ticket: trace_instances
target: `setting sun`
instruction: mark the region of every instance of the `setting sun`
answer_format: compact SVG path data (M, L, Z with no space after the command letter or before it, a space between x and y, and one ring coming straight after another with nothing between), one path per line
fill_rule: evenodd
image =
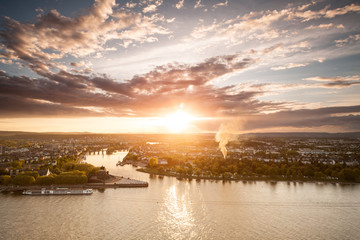
M173 133L178 133L186 131L189 126L190 123L193 119L193 117L187 113L182 111L178 111L178 112L169 115L164 118L164 124L168 130L169 131Z

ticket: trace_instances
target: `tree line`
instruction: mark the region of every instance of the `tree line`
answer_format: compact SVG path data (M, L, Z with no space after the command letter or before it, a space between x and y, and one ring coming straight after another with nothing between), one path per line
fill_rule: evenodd
M215 159L208 159L204 157L199 157L190 162L174 160L175 159L168 158L168 165L162 166L158 165L156 160L152 158L149 164L149 168L156 169L161 174L168 172L176 172L178 175L185 176L234 178L264 178L278 180L317 180L326 181L337 180L347 182L360 182L360 166L348 166L344 164L337 163L333 165L314 162L311 164L305 164L301 162L292 162L288 161L280 162L269 162L244 159L240 161L236 159L223 159L219 158Z
M25 186L30 185L51 185L56 184L60 185L64 184L67 185L80 184L84 184L88 182L88 178L92 175L97 173L100 169L100 167L96 167L90 164L85 163L81 164L76 162L76 157L72 156L68 156L57 159L57 166L47 165L42 167L50 170L52 174L45 176L39 176L39 173L36 171L25 171L21 172L15 176L6 175L5 171L0 172L1 178L0 177L1 184L5 185L9 185L9 184Z

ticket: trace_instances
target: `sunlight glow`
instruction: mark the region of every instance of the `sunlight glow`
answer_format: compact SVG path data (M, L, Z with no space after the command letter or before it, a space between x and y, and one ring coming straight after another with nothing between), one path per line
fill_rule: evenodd
M188 128L190 123L194 118L190 115L187 113L180 110L176 112L176 113L168 115L164 118L164 124L168 130L169 131L173 133L178 133L185 132Z

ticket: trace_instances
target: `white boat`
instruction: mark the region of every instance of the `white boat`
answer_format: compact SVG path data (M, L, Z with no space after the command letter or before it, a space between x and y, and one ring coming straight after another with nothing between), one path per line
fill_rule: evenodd
M63 188L49 189L43 188L40 190L24 190L22 194L25 195L89 195L93 193L93 190L91 189L75 189Z

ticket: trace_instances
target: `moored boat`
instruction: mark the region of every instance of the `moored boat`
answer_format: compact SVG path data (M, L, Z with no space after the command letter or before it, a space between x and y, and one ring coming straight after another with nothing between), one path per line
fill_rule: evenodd
M39 190L24 190L22 194L25 195L89 195L93 193L93 190L91 189L75 189L63 188L49 189L43 188Z

